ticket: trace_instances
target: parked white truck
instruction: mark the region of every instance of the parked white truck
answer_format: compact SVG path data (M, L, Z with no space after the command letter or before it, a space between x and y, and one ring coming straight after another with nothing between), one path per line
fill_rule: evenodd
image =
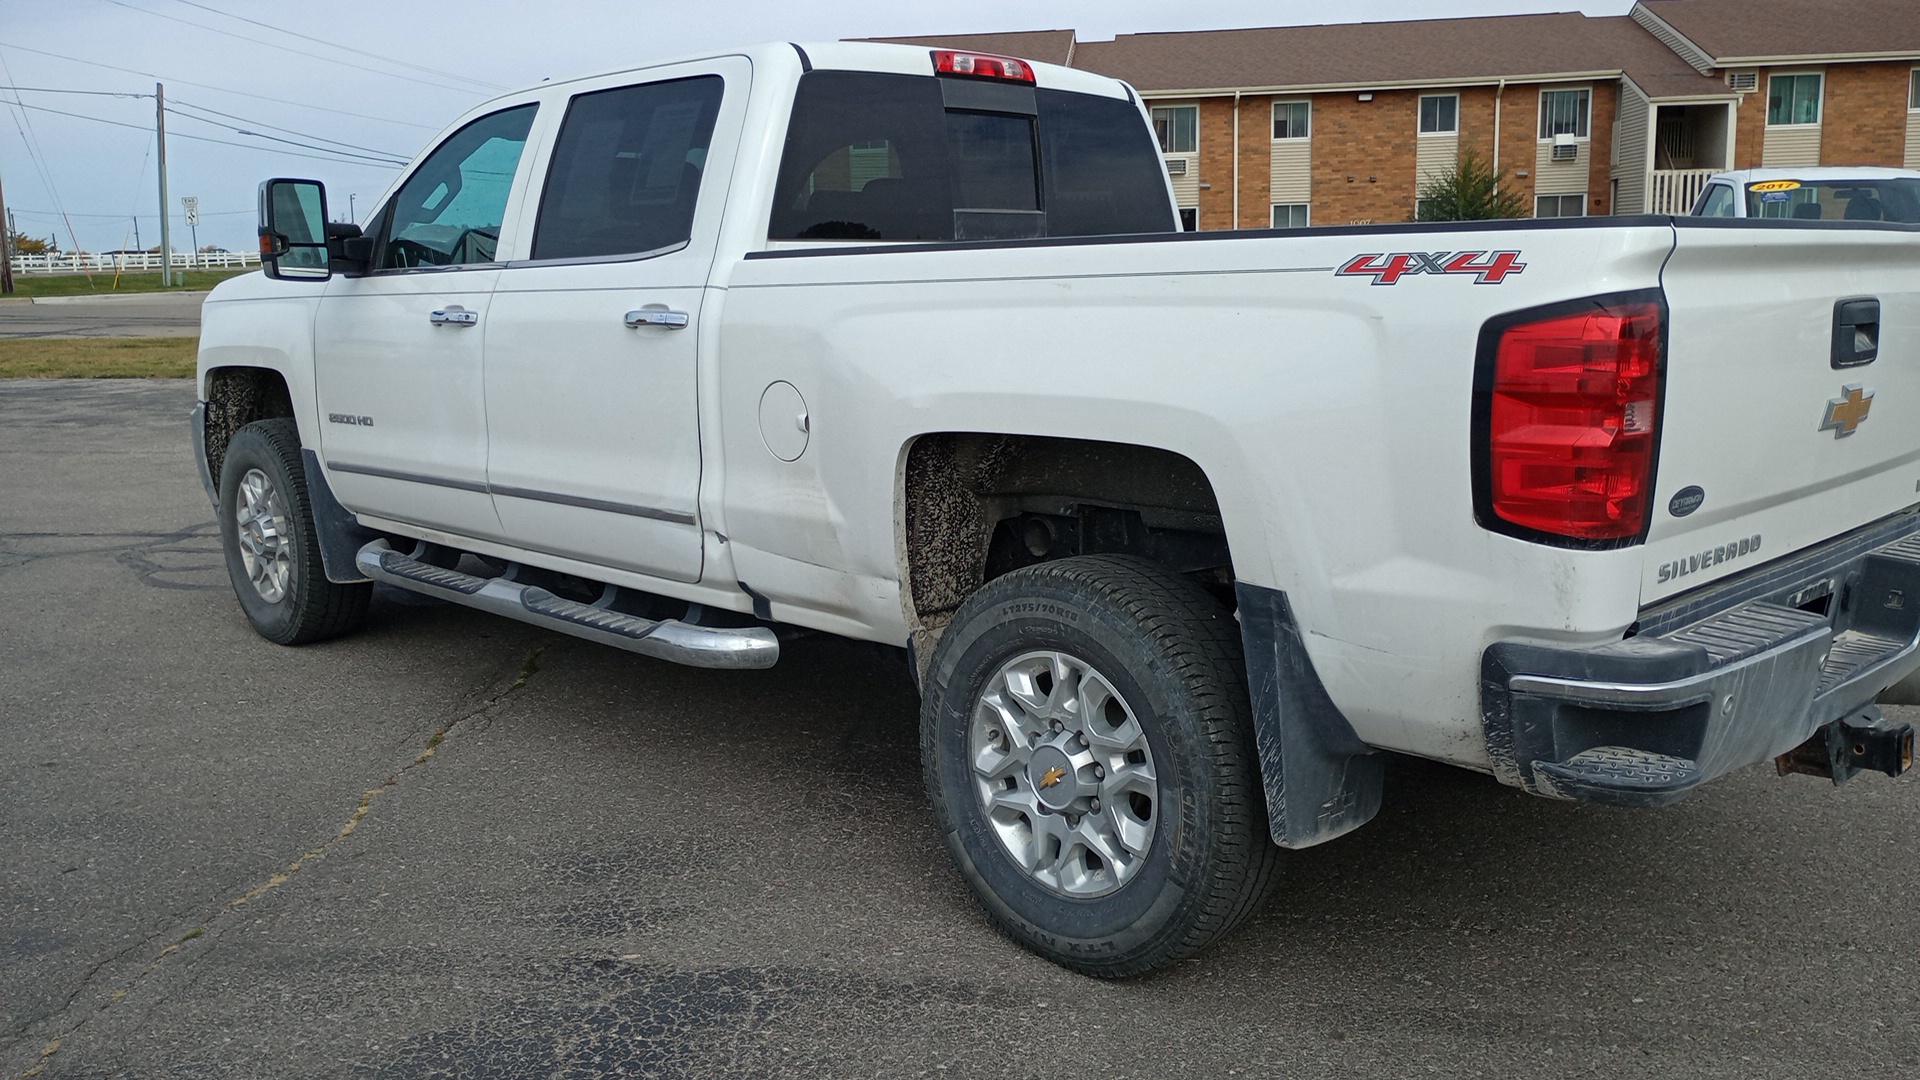
M1874 698L1920 662L1920 243L1899 224L1632 218L1182 234L1146 114L1128 86L1083 72L961 52L843 43L771 46L541 86L489 102L456 121L406 172L362 230L330 224L319 183L278 179L262 185L264 273L223 283L205 303L194 436L241 607L265 638L292 645L352 630L379 581L678 663L746 669L774 663L785 625L907 648L922 690L924 767L938 830L994 923L1035 952L1096 976L1135 974L1191 954L1254 910L1286 849L1318 844L1365 823L1379 808L1386 751L1452 762L1547 798L1658 806L1727 771L1763 761L1831 777L1908 768L1912 731L1881 719Z

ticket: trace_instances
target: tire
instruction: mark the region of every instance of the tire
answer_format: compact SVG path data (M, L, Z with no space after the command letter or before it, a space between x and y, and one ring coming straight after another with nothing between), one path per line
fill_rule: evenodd
M338 636L358 628L364 622L372 589L371 583L336 584L326 578L306 487L297 428L293 419L277 418L249 423L233 435L222 463L218 517L226 563L236 596L249 621L261 636L280 645L299 645Z
M1270 839L1253 737L1237 621L1198 585L1142 559L1090 555L1037 565L996 578L964 602L938 643L929 667L922 711L923 768L937 823L956 864L992 920L1017 943L1067 968L1100 978L1138 975L1193 955L1257 910L1275 882L1280 852Z

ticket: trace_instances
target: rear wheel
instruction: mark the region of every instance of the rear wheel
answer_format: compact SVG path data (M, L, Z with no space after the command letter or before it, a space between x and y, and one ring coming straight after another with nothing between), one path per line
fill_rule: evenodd
M963 604L936 647L923 706L922 747L929 791L950 852L988 913L1018 943L1064 966L1096 976L1135 975L1194 954L1255 910L1273 883L1279 853L1268 838L1236 625L1229 612L1197 585L1141 559L1092 555L1029 567L994 580Z
M296 424L290 419L278 418L255 422L240 429L231 439L221 466L219 519L225 557L235 593L250 622L261 636L283 645L303 644L347 633L363 623L372 589L371 583L334 583L326 578L307 493Z

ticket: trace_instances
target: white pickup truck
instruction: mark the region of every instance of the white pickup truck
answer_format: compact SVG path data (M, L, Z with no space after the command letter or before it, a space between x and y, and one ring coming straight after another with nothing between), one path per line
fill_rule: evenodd
M1387 751L1455 763L1543 797L1650 807L1755 762L1831 777L1908 768L1913 733L1875 711L1876 695L1920 664L1920 250L1914 228L1889 223L1632 218L1182 234L1146 115L1129 87L1088 73L963 52L845 43L768 47L536 86L462 116L406 171L364 229L330 224L319 183L278 179L262 185L264 273L225 282L205 302L194 437L241 606L263 636L290 645L353 630L379 581L678 663L745 669L775 663L785 626L905 647L921 685L925 774L938 830L993 921L1029 949L1096 976L1131 975L1191 954L1255 909L1281 855L1357 828L1377 812Z

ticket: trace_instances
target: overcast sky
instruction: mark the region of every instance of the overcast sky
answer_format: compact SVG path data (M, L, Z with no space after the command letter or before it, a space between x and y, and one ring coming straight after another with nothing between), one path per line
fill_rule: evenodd
M175 249L186 250L192 239L180 216L179 196L199 198L198 242L242 251L254 246L254 193L259 179L278 174L323 179L342 216L350 203L363 220L400 170L393 165L347 161L293 144L359 155L409 159L453 117L499 90L698 51L762 41L1073 28L1087 41L1123 33L1581 10L1591 15L1624 15L1632 0L1058 0L958 0L936 4L894 0L544 0L327 0L321 3L269 3L245 0L0 0L0 85L152 95L155 76L165 83L169 105L201 117L168 116L168 157ZM157 182L151 99L0 90L0 99L38 108L0 107L0 184L23 232L95 251L134 246L135 220L144 247L158 243Z

